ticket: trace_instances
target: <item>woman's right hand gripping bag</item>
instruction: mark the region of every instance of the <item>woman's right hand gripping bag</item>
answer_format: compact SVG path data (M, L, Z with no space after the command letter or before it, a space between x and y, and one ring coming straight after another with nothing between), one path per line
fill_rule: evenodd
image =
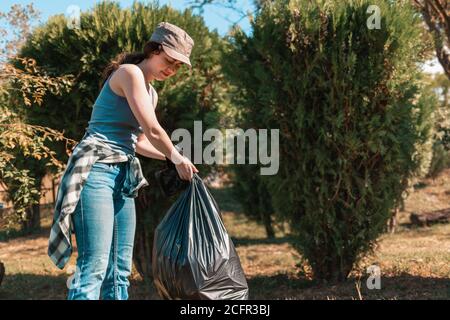
M160 296L165 299L225 300L248 300L248 285L238 256L234 246L224 226L219 209L217 204L199 176L195 172L190 184L171 207L156 229L153 247L152 266L155 285Z

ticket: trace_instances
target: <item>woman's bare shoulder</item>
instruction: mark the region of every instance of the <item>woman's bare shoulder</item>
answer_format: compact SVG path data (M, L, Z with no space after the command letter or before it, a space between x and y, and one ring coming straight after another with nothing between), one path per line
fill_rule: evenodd
M120 69L120 74L122 74L132 76L137 76L142 77L143 75L141 70L137 65L133 64L121 64L116 71L119 71Z
M122 64L114 71L109 81L110 82L110 86L113 92L120 96L125 97L125 95L122 89L122 85L125 81L129 81L130 77L137 78L143 77L141 71L137 65L131 64Z

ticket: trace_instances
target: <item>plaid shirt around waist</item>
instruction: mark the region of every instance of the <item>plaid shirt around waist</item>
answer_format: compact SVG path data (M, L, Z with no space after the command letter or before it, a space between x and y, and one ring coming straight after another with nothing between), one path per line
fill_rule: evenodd
M113 149L106 143L97 139L92 135L86 134L80 142L75 148L69 158L68 163L61 180L58 190L48 247L48 255L58 268L63 269L70 258L72 251L71 235L73 231L71 216L77 205L84 184L88 176L92 166L96 161L109 163L116 162L128 162L122 192L124 196L136 198L140 188L148 185L147 181L143 175L141 166L138 158L133 155L117 151Z

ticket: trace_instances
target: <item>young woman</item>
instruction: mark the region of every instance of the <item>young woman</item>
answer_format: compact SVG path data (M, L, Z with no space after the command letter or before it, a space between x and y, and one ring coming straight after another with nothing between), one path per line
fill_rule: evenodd
M190 160L180 154L173 144L165 131L159 124L154 111L157 101L157 94L150 81L163 81L174 75L183 64L191 65L189 58L194 43L191 37L182 29L170 23L164 22L158 25L142 53L122 54L105 69L103 86L95 103L86 133L71 155L59 188L53 224L50 236L48 253L56 265L62 269L71 255L71 231L75 232L78 254L75 274L68 284L68 299L128 299L129 276L131 272L135 227L135 209L134 200L140 187L147 185L135 152L147 157L163 160L167 157L174 163L181 179L190 181L197 170Z

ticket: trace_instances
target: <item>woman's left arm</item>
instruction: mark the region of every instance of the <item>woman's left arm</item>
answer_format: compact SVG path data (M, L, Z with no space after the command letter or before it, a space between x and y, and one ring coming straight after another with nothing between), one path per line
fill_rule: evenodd
M138 137L138 139L136 145L136 153L137 153L146 157L153 158L153 159L166 160L165 155L155 148L148 139L145 134L141 133Z

